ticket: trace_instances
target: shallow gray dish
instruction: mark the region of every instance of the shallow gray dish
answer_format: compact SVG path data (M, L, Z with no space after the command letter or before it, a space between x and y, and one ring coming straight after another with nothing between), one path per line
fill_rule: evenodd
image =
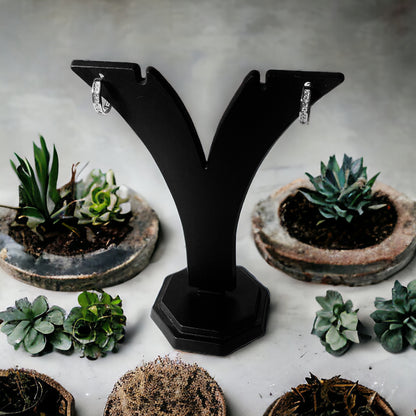
M154 250L158 236L159 224L157 215L144 199L131 190L130 195L132 214L129 224L132 229L121 243L83 255L65 256L44 253L37 258L25 252L23 246L14 241L8 234L8 225L15 218L15 211L6 209L0 208L0 265L4 270L17 279L34 286L46 289L60 291L80 291L88 289L95 289L115 285L131 279L146 267Z

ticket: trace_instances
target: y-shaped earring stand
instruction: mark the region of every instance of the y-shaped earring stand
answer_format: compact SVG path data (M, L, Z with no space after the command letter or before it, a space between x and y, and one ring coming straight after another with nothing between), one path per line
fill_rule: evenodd
M118 111L148 148L160 169L174 198L182 222L187 252L187 268L166 277L152 310L151 316L173 346L182 350L219 355L225 355L263 335L265 331L269 302L269 291L241 266L236 266L235 251L236 230L240 212L246 193L259 165L275 142L298 116L301 93L305 83L310 81L311 105L343 81L343 74L337 73L269 70L266 75L266 82L261 84L259 72L253 71L248 74L229 105L220 122L207 160L189 114L175 91L157 70L151 67L147 69L146 78L142 78L138 64L86 61L75 60L71 68L89 85L102 74L102 95Z

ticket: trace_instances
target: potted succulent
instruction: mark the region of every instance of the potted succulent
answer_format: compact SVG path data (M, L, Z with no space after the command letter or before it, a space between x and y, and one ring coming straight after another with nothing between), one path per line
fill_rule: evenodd
M19 191L19 207L0 207L0 266L17 278L33 285L47 289L73 291L110 286L124 281L134 276L147 265L155 247L158 234L158 219L155 213L139 195L127 187L117 185L113 171L103 172L94 168L84 179L78 180L76 172L78 165L73 165L69 182L61 187L57 187L59 168L58 155L54 145L51 156L43 137L40 137L40 147L33 143L34 161L34 168L28 160L16 155L17 162L11 161L12 167L20 180Z
M160 357L153 362L147 363L140 367L128 372L117 381L108 399L104 412L104 416L135 415L149 416L160 415L182 416L186 415L225 416L226 412L225 400L221 388L207 372L196 364L191 365L178 360Z
M19 415L24 416L40 415L45 416L72 416L74 413L74 400L72 395L53 379L45 375L32 370L18 369L10 369L6 370L0 370L0 415L5 416Z
M68 317L63 309L57 306L48 307L47 299L43 296L38 296L32 303L26 298L17 300L14 307L9 307L4 311L0 312L0 329L7 337L8 342L17 350L21 345L29 354L36 355L54 349L60 351L80 350L81 356L91 359L96 359L101 356L105 356L107 352L117 352L119 343L124 339L126 319L122 307L122 302L119 296L114 298L102 290L97 293L93 291L84 291L78 297L79 306L72 308Z
M265 200L258 203L252 218L253 235L257 248L268 263L275 267L300 280L323 283L356 286L376 283L387 278L401 269L412 259L416 246L416 217L415 203L403 194L386 185L376 181L378 174L367 180L367 169L363 164L363 158L355 160L345 154L340 167L335 156L331 156L327 164L321 162L321 174L315 177L307 173L309 180L299 179L282 188Z
M307 384L301 384L279 398L271 404L264 414L264 416L316 416L339 415L364 416L394 416L395 414L390 405L380 396L374 391L358 383L336 376L330 379L320 379L312 374L306 380Z

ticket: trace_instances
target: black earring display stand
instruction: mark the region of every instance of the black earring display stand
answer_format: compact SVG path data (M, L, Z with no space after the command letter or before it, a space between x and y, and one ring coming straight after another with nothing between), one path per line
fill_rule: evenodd
M305 82L311 82L311 105L343 81L343 74L337 73L269 70L263 84L258 71L248 73L220 121L207 161L191 118L175 91L157 70L151 67L147 69L146 78L142 78L138 64L74 60L71 67L88 85L92 85L94 79L103 74L102 95L121 115L144 143L154 158L164 177L175 201L182 223L187 251L187 268L167 276L152 309L151 316L173 346L178 349L209 354L226 355L264 334L269 306L269 291L241 266L236 266L236 232L239 215L249 186L261 162L275 142L298 116L302 89Z

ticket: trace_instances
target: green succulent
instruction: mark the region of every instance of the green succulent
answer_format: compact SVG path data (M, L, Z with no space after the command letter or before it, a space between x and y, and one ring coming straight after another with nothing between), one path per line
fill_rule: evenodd
M367 168L363 166L363 158L355 160L345 154L341 168L338 164L335 155L331 156L327 165L321 162L321 175L314 177L308 173L306 173L315 190L305 189L301 191L306 198L313 204L318 206L320 214L326 219L333 219L337 220L340 218L350 222L357 216L362 214L368 209L377 209L382 208L385 204L374 204L372 193L372 188L379 173L367 181Z
M312 334L316 335L321 339L321 343L325 346L327 352L333 355L339 356L345 353L353 343L359 343L361 334L358 332L359 322L357 314L358 310L353 310L353 303L349 300L344 303L341 294L336 291L328 290L325 297L320 296L316 297L316 301L321 305L322 309L316 312L316 316L313 325Z
M124 338L124 327L127 319L123 313L122 302L119 296L113 298L108 294L102 291L97 293L93 292L83 291L78 297L79 306L72 309L64 323L64 330L71 335L75 346L81 350L83 356L93 359L103 356L108 352L116 351L118 347L118 343Z
M26 297L15 302L15 307L8 307L6 311L0 312L1 327L1 331L7 335L8 342L17 349L22 345L27 352L31 354L37 354L41 352L50 344L56 349L65 351L70 349L72 344L70 337L63 332L63 326L65 315L64 309L56 306L49 308L45 296L38 296L31 304Z
M416 280L413 280L405 287L396 281L392 290L392 300L387 300L383 298L377 297L374 304L377 309L370 316L375 321L374 330L378 339L383 347L389 352L396 353L400 352L409 344L416 349Z
M19 201L18 218L22 219L26 219L26 225L35 231L39 225L51 219L53 220L58 216L62 203L62 199L59 191L56 186L59 166L58 156L54 145L52 159L52 161L44 139L41 135L40 138L40 148L33 142L33 149L35 164L35 170L27 159L22 158L16 154L15 155L19 163L18 167L11 159L10 164L20 180L19 191Z
M97 225L106 224L111 221L116 221L121 222L125 220L127 215L130 211L130 205L128 195L122 195L122 190L116 184L114 173L111 169L105 174L98 170L93 170L88 176L86 180L77 183L77 189L76 194L79 201L75 209L74 215L78 220L78 224L88 224Z

